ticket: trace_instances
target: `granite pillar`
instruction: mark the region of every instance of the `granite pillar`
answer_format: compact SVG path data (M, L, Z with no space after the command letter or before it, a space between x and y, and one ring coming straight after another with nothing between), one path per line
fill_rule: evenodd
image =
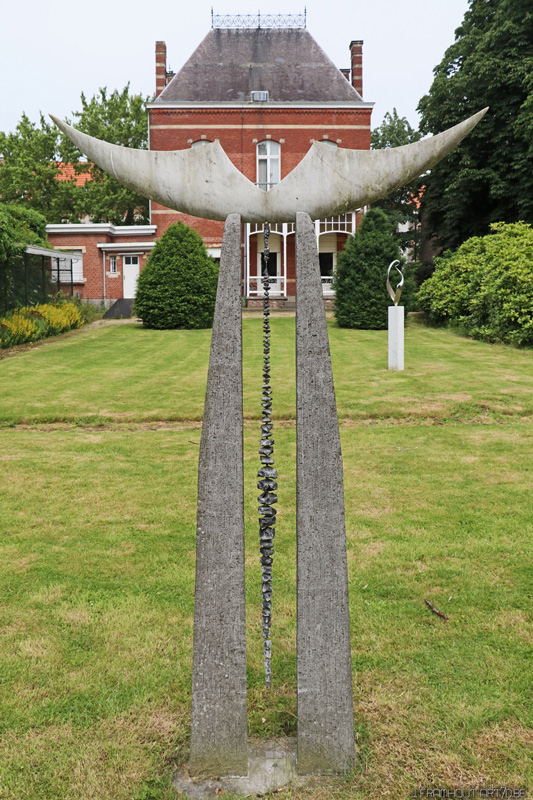
M297 428L297 705L298 727L297 756L299 773L343 772L353 768L355 761L351 660L342 458L325 313L314 227L308 214L296 213L296 348Z
M246 701L245 582L243 468L242 346L240 285L241 279L241 227L239 214L232 214L227 217L224 231L199 458L193 663L190 768L191 775L246 775L248 771Z

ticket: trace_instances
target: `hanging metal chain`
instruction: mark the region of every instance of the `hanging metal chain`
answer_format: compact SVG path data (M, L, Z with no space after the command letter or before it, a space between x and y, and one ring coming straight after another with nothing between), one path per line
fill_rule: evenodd
M259 453L262 466L258 471L259 480L256 486L263 492L258 498L259 504L259 524L262 580L262 628L264 643L264 655L265 685L271 686L271 641L270 637L272 598L272 573L274 528L276 520L276 510L272 507L277 501L277 495L273 493L277 488L277 472L274 468L273 451L274 441L271 437L273 425L271 420L272 394L270 383L270 296L270 283L268 270L269 254L268 240L270 233L269 223L264 224L264 254L262 271L263 301L263 371L261 437Z

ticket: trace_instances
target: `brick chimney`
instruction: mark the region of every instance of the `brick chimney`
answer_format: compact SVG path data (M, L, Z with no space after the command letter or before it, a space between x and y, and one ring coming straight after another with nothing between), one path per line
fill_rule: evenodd
M340 71L345 78L349 81L350 81L350 72L351 72L350 68L340 68Z
M355 40L350 43L351 65L352 85L361 96L362 98L363 90L363 69L362 58L363 40Z
M165 41L156 41L155 46L155 62L156 88L155 97L158 97L166 86L167 80L166 66L167 62L166 55L167 53Z

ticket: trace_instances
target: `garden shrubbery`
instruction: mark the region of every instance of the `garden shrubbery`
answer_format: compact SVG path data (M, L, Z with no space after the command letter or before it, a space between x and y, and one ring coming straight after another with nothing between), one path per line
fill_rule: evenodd
M209 255L200 236L185 224L179 222L170 226L156 244L145 266L139 276L133 312L141 319L146 327L160 329L195 329L212 327L218 279L217 266Z
M491 225L492 233L482 237L473 237L460 246L457 251L435 260L435 270L432 276L422 284L418 297L420 306L431 323L438 324L456 324L474 338L490 342L499 342L522 346L533 346L533 227L522 222L514 223L495 223Z
M0 319L0 348L4 348L35 341L50 336L59 334L81 326L83 322L82 316L76 304L72 302L60 302L51 304L39 304L35 306L17 308Z
M390 263L395 260L403 261L395 232L395 225L381 208L372 208L366 213L356 234L348 239L344 250L339 257L334 282L336 293L336 318L340 327L360 329L386 329L388 325L388 306L392 304L386 288L386 274ZM413 281L407 273L401 302L409 311L414 291Z

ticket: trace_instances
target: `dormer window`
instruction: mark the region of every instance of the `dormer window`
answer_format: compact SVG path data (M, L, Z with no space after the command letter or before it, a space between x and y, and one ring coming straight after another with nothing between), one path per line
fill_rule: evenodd
M251 102L268 102L269 98L269 91L251 91Z
M280 181L280 145L278 142L268 139L257 144L257 185L266 192Z

